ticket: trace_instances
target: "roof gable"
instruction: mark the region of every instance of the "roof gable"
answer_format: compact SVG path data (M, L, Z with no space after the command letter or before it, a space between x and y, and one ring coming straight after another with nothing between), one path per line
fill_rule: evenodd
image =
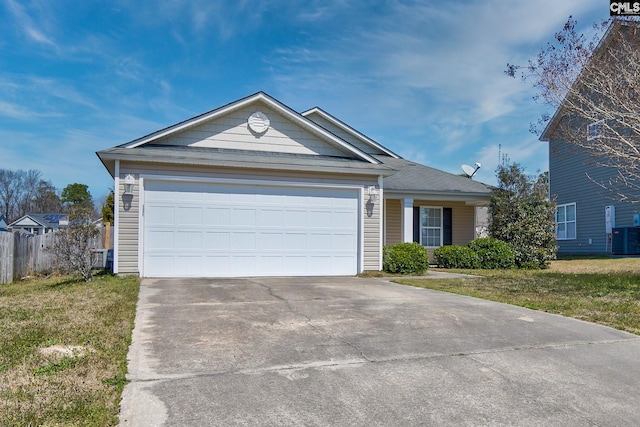
M10 224L8 226L15 227L44 227L57 228L60 226L60 222L66 220L67 216L68 215L56 213L31 213L23 216Z
M350 157L373 164L379 163L375 158L340 138L261 91L250 96L122 145L119 148L133 149L147 144L260 151L273 151L286 153L344 157ZM255 112L261 112L270 120L266 132L255 132L248 124L249 117Z
M371 139L318 107L315 107L302 113L303 116L311 120L334 134L365 152L369 154L378 155L387 155L396 158L400 157L390 150Z
M601 60L607 54L607 50L611 45L617 41L622 31L628 28L639 28L639 24L633 21L614 19L607 29L605 33L593 51L587 65L576 78L567 94L547 123L540 135L539 140L545 142L549 142L552 138L565 114L565 107L569 101L569 97L572 91L578 90L581 91L586 87L584 82L586 70L593 61L597 59Z

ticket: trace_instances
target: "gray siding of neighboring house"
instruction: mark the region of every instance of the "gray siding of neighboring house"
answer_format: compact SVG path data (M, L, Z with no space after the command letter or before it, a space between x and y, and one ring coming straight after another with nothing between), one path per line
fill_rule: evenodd
M207 167L176 165L160 165L152 163L135 164L122 161L120 169L120 186L117 190L119 199L118 255L118 273L129 274L138 274L139 210L140 195L138 181L140 174L146 175L173 176L210 178L249 179L277 181L292 181L313 183L342 184L360 186L365 189L372 185L377 185L377 177L352 175L346 176L338 176L331 174L259 171L246 169L220 168L214 169ZM364 244L362 251L364 270L380 270L380 239L381 203L375 203L372 210L367 210L367 197L363 199L362 216L364 234L363 238ZM124 186L123 182L126 174L133 174L136 180L131 204L127 206L123 201Z
M606 182L617 174L613 168L598 167L590 157L578 148L557 140L551 140L549 144L549 159L550 193L558 205L572 203L576 203L576 239L564 240L558 240L558 252L567 254L572 253L609 253L611 247L606 234L605 217L605 206L615 206L615 227L633 226L633 214L640 213L640 206L635 206L627 202L621 202L616 199L616 195L600 187L596 182Z

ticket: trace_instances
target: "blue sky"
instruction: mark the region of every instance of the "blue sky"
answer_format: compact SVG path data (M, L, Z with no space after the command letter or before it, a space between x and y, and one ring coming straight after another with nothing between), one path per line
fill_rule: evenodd
M546 109L532 101L533 89L502 74L507 63L526 64L554 35L571 14L584 32L590 33L592 23L608 18L608 3L604 0L515 0L413 1L273 0L231 1L197 0L132 1L0 0L0 147L0 169L37 169L59 189L73 182L87 183L94 198L103 198L114 184L94 152L123 143L262 90L299 112L318 106L406 158L458 174L461 164L483 163L476 179L494 184L499 144L512 161L521 163L529 173L547 169L547 145L529 133L529 125Z

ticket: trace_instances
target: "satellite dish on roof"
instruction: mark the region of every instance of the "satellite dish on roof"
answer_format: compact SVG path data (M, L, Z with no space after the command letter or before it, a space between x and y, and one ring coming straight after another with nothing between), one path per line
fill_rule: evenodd
M461 165L461 167L464 173L470 178L474 176L477 171L481 167L481 163L477 162L475 162L475 168L466 164Z

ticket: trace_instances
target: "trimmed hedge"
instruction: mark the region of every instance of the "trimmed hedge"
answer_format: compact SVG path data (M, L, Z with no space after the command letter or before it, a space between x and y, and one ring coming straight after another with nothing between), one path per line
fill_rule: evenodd
M488 269L508 269L516 267L514 253L510 247L506 242L493 238L479 238L469 242L468 247L479 255L481 268Z
M476 252L467 246L451 245L447 246L441 246L434 250L434 260L439 267L446 268L450 268L473 269L480 268L481 265L480 258Z
M423 246L418 243L402 243L384 247L383 250L383 268L386 272L398 274L420 274L427 270L429 265L429 256L427 251Z
M434 252L434 259L438 266L444 268L452 268L473 269L477 268L488 269L508 269L516 267L514 252L506 242L493 238L479 238L472 241L466 246L453 245L438 247Z

